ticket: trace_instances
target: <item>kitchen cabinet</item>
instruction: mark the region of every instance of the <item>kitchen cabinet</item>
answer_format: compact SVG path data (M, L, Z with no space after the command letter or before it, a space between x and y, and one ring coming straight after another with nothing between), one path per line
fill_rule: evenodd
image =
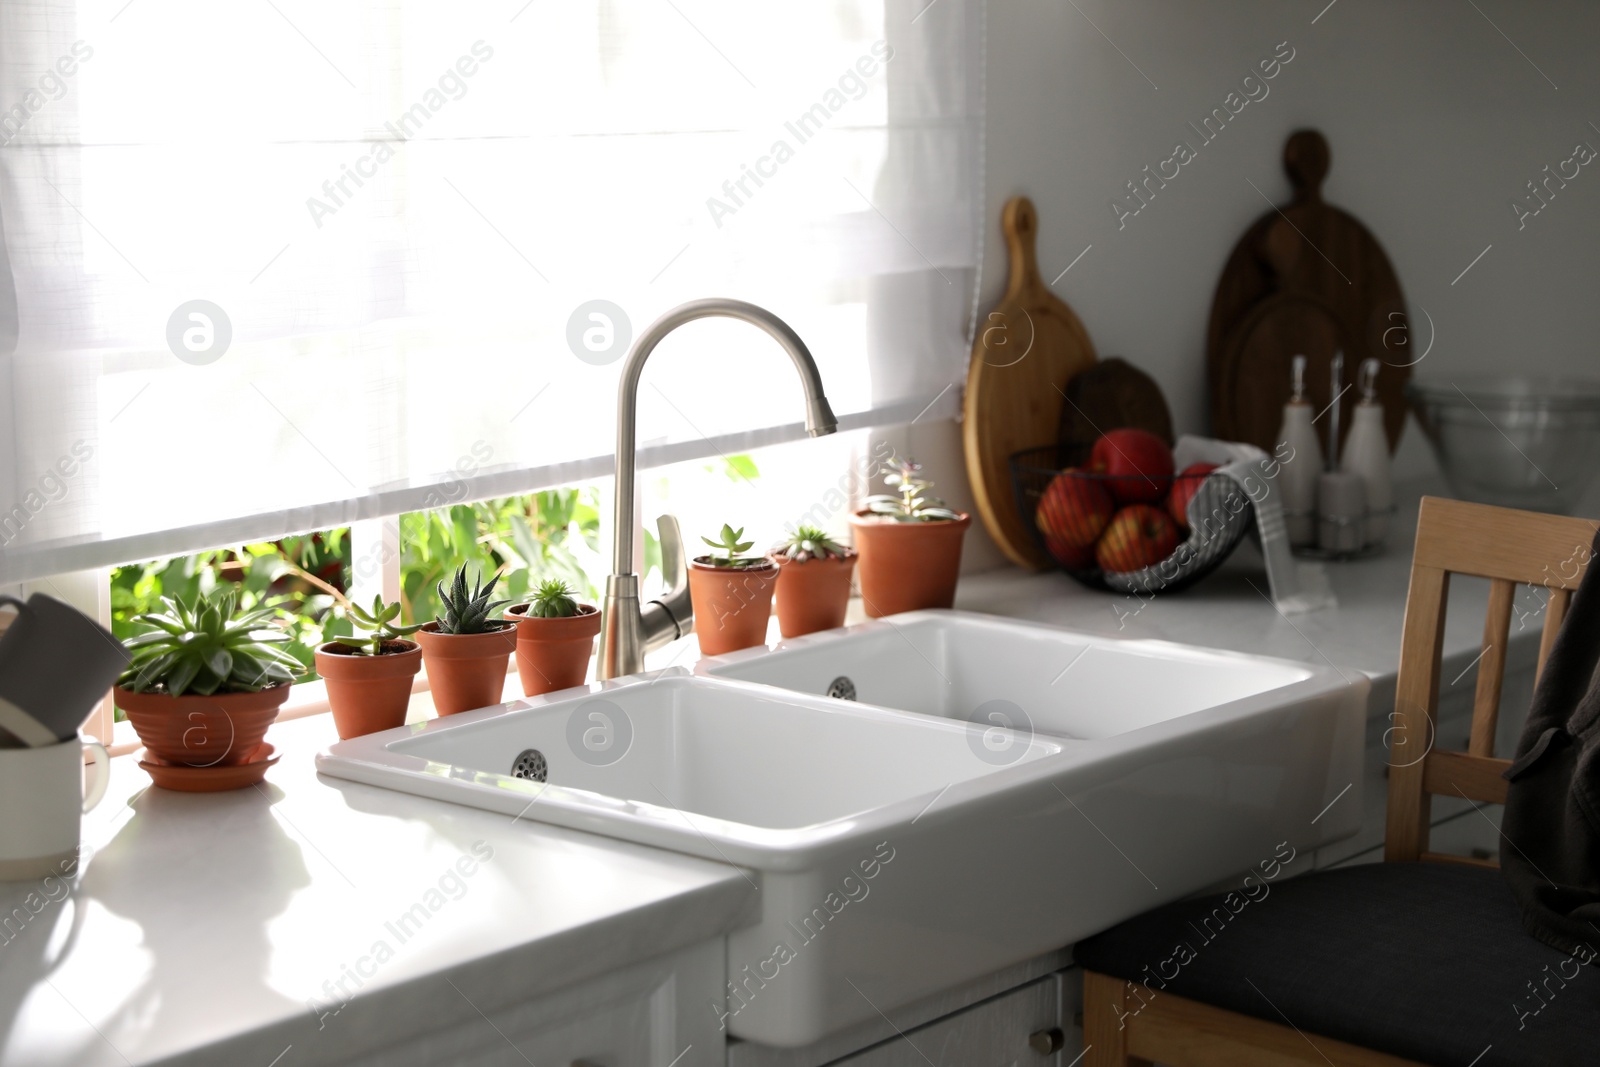
M708 1003L724 987L724 945L720 939L582 983L554 995L484 1013L466 1021L349 1061L350 1067L436 1067L443 1062L464 1067L525 1067L530 1062L541 1067L721 1067L725 1062L724 1036ZM445 986L442 996L458 996Z
M828 1067L924 1067L931 1062L939 1067L1063 1067L1070 1020L1063 1021L1063 975L1052 975L894 1037L865 1050L836 1061Z

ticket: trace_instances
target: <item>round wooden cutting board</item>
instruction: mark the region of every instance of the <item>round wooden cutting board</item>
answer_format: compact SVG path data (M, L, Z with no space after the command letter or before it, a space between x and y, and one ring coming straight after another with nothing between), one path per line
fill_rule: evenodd
M1067 380L1096 361L1093 347L1078 317L1043 284L1034 255L1038 218L1030 200L1022 196L1008 201L1002 215L1002 229L1009 250L1010 274L1007 290L995 308L978 324L965 395L963 434L967 467L977 509L990 535L1011 560L1026 567L1041 568L1051 565L1019 513L1009 467L1010 456L1022 450L1056 443Z

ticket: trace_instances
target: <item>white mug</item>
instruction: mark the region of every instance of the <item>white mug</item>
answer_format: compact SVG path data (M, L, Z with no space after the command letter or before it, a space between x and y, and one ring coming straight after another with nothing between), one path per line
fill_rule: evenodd
M0 841L0 881L40 878L61 873L74 861L79 849L81 815L94 807L104 797L111 769L107 751L97 740L75 738L58 744L29 748L0 748ZM91 754L95 768L85 791L84 750Z

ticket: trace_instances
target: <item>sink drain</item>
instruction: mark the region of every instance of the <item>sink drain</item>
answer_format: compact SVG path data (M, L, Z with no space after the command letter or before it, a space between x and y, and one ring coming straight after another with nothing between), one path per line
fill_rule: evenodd
M855 684L848 676L840 676L833 680L826 691L827 696L843 700L853 701L857 699L857 692Z
M546 782L548 773L548 763L543 753L536 749L528 749L521 752L514 761L510 772L513 777L540 782Z

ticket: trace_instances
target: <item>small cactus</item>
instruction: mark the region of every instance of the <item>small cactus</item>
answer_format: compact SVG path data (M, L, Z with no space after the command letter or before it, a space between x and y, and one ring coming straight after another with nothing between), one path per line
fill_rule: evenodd
M547 579L542 582L525 609L525 616L539 618L564 618L576 616L579 612L578 604L573 598L571 589L560 579Z

